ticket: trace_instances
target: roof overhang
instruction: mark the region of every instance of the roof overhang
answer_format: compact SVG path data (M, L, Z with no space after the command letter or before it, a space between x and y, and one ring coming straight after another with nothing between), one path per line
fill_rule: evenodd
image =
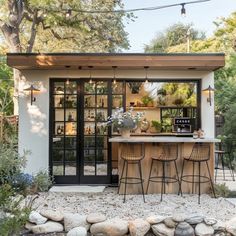
M128 53L49 53L45 54L41 53L39 54L29 53L7 53L7 62L8 66L21 70L50 70L54 69L58 70L71 69L87 69L91 66L95 69L111 69L112 66L116 66L120 69L133 69L142 68L146 66L150 67L150 69L171 70L194 70L213 71L225 66L225 55L222 53L209 53L205 54L193 53L178 53L170 54L162 53L164 54Z

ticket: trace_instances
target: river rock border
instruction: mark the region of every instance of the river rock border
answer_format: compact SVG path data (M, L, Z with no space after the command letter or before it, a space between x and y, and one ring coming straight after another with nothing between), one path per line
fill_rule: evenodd
M236 216L227 222L222 222L216 219L202 216L200 215L196 215L186 216L188 215L175 214L171 216L153 215L145 219L135 219L130 221L119 219L120 218L107 219L106 216L98 213L91 214L86 216L81 214L63 213L59 211L49 210L44 210L40 212L32 211L29 216L29 220L25 226L26 229L34 234L58 233L60 232L68 236L86 236L91 235L98 236L141 236L150 235L159 236L209 236L213 235L218 236L236 236Z

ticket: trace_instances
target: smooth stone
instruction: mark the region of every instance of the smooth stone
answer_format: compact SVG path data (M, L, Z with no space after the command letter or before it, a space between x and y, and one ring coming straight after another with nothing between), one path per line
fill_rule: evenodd
M62 212L54 210L46 209L48 210L44 210L40 211L40 214L45 217L51 220L56 221L62 221L64 217L62 213Z
M70 231L72 229L76 227L82 227L86 228L87 232L89 230L90 226L90 225L86 220L87 217L85 215L81 215L77 213L74 214L70 213L65 213L64 216L64 226L66 231Z
M177 224L175 221L173 221L172 217L168 217L164 220L164 223L167 227L171 228L175 228Z
M234 236L236 236L236 217L233 218L225 223L225 225L226 231L230 233Z
M212 236L214 234L214 230L212 226L209 226L203 223L198 223L200 224L197 224L195 228L195 232L196 236Z
M175 230L174 228L170 228L168 227L163 223L158 223L160 224L156 224L151 226L153 233L157 236L174 236L174 232Z
M217 223L217 220L213 218L204 218L205 225L206 224L211 226Z
M177 236L194 236L195 234L194 235L194 230L191 225L186 222L180 222L177 226L175 230L175 231L174 235Z
M205 217L198 215L194 215L196 216L191 216L185 219L186 222L192 225L198 224L202 222L203 222L204 218Z
M32 227L36 225L32 223L27 221L28 222L26 222L24 227L29 230L32 230Z
M67 236L87 236L87 232L86 228L82 227L76 227L72 229L67 233Z
M152 225L152 224L156 224L160 223L164 221L165 217L160 215L153 215L148 217L147 216L146 220L148 223Z
M225 222L219 221L217 223L212 226L215 231L225 231Z
M44 224L33 226L32 229L31 229L34 234L46 233L50 233L61 232L63 231L63 225L57 222L49 221Z
M92 224L102 222L106 220L107 219L105 215L97 213L93 213L89 215L88 215L86 219L88 223Z
M180 222L184 222L187 217L185 214L174 214L172 217L172 218L174 221L179 223Z
M122 236L128 233L128 222L125 221L118 218L114 218L116 219L107 220L103 222L97 223L92 225L90 229L91 234L97 236L95 235L114 236Z
M32 211L29 216L29 221L32 223L34 223L38 225L44 224L47 220L47 218L42 216L42 215L35 211Z
M129 231L131 236L142 236L146 235L146 234L150 229L150 224L146 221L142 219L136 219L134 220L129 222Z

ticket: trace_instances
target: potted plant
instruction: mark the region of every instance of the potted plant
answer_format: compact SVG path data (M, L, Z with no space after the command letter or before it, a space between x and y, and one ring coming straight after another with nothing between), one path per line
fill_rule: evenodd
M161 132L162 126L160 121L156 120L152 120L151 123L151 130L149 131L154 132L152 131L157 132L159 132L157 133Z
M148 106L152 107L153 105L153 98L147 95L146 95L142 97L141 100L145 107L146 106L147 107Z
M131 108L127 111L125 112L124 113L123 108L117 108L113 115L109 117L108 118L108 122L107 120L106 125L112 125L112 124L118 129L122 136L122 137L126 137L126 138L130 136L130 131L136 127L141 120L141 119L144 114L143 112L138 112L134 114L133 112L133 108Z

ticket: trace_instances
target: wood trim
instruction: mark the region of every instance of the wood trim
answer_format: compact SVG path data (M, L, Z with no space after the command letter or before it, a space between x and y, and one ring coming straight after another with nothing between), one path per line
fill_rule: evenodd
M165 70L168 69L176 70L180 69L205 70L210 70L210 71L218 69L225 65L225 58L224 54L153 54L99 54L47 54L7 54L7 64L12 67L20 70L27 69L88 69L88 66L92 66L96 69L105 69L113 67L111 66L116 66L123 69L130 69L143 68L144 66L148 66L155 69L161 69Z

